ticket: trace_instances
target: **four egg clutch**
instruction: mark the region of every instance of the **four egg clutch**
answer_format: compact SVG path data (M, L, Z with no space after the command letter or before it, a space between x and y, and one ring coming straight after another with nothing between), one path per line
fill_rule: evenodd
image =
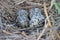
M43 23L45 18L41 11L41 9L37 8L33 8L29 10L29 14L27 11L22 9L17 12L18 17L17 18L17 22L19 26L24 27L38 27L42 26L42 22Z

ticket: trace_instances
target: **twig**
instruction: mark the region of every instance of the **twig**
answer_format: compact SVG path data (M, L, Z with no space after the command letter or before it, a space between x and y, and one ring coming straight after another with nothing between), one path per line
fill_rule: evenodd
M51 0L51 4L49 8L49 11L53 6L53 1Z
M36 0L36 2L40 2L40 0Z
M38 36L37 40L40 40L45 31L48 26L48 24L46 24L46 19L45 21L45 25L43 31L42 29L42 33L40 33L39 38Z
M41 7L39 6L26 6L24 7L20 7L22 10L22 8L25 9L30 9L36 7ZM19 9L19 5L18 8L16 9Z
M28 37L24 31L21 33L21 34L26 37L28 38L29 36Z
M3 31L3 32L10 35L11 34L13 34L4 30Z
M34 5L38 6L42 6L42 4L33 2L26 1L27 4L33 5L36 6Z
M46 28L43 29L42 33L40 33L39 38L38 36L37 40L40 40L46 29L47 28L47 25L45 25Z
M53 40L55 40L54 35L52 30L50 28L50 33Z
M16 2L15 6L16 6L28 0L13 0Z
M60 40L60 37L58 33L56 33L57 36Z
M12 33L16 34L21 34L21 32L17 32L19 31L15 32Z
M46 17L47 19L48 17L48 26L51 27L51 25L48 15L46 8L46 3L44 1L44 10Z

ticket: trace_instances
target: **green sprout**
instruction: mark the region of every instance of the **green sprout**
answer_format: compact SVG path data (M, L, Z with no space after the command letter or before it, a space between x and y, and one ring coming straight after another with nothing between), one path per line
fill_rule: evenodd
M57 8L58 14L60 14L60 12L59 3L56 3L56 0L52 0L54 5L55 5L56 10Z

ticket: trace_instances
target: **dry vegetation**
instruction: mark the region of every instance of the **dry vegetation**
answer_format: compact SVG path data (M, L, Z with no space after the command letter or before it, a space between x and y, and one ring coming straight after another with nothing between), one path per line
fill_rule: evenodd
M52 1L53 0L0 0L0 40L60 40L60 14L58 14L56 9ZM17 14L16 14L19 9L31 10L29 9L34 8L36 7L39 8L44 12L45 18L45 23L43 27L36 28L34 29L29 28L31 27L25 28L21 28L15 25L16 23ZM28 30L28 31L27 32L27 30ZM31 33L32 33L32 34L31 35Z

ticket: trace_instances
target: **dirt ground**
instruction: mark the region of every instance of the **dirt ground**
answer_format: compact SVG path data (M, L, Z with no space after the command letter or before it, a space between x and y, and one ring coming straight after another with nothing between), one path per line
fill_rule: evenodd
M58 14L58 13L52 1L53 0L0 0L0 40L60 40L60 14ZM28 11L28 13L30 9L32 9L33 8L40 8L42 11L45 18L45 22L42 24L45 24L41 27L32 28L28 27L23 27L23 28L19 26L18 25L16 21L17 17L18 17L17 12L20 10L18 9L23 9ZM59 0L56 2L59 2L60 4Z

